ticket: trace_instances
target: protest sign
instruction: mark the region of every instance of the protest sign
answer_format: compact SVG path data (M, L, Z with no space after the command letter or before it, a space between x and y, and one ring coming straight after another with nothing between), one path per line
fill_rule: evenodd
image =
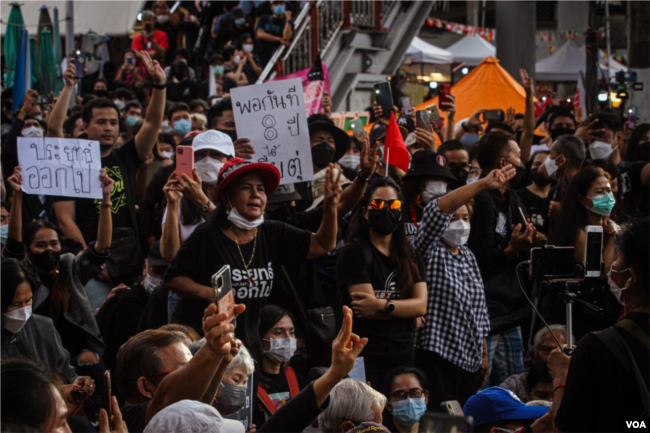
M259 162L265 162L275 165L281 173L281 184L309 181L313 179L313 171L310 142L301 79L292 79L259 84L231 89L231 96L238 137L250 139L255 151L254 158Z
M303 93L305 100L305 106L308 117L313 114L324 113L322 102L324 91L330 92L330 80L327 65L321 61L320 55L318 55L311 67L302 70L292 74L277 78L273 81L286 80L296 78L300 78L303 86Z
M80 139L69 139L30 137L18 137L18 160L22 169L23 181L22 190L29 194L102 199L102 190L100 178L101 158L99 142Z

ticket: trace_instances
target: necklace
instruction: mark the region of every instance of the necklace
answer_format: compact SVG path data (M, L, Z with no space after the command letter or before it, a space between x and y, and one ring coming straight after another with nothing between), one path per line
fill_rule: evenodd
M246 271L247 279L248 284L251 282L250 275L248 271L248 268L251 264L255 254L256 249L257 227L255 230L253 250L249 261L246 263L237 238L236 234L234 230L231 225L230 230L232 231L237 247L239 253L244 267Z

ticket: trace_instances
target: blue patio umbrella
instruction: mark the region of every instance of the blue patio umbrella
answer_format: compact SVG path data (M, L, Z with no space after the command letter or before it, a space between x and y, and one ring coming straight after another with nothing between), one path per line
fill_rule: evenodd
M21 36L22 29L24 25L23 17L20 8L22 4L16 3L11 3L12 8L9 17L7 24L7 27L4 39L4 53L6 61L6 68L5 87L8 88L13 86L16 66L16 55Z
M19 109L22 104L25 94L31 87L31 62L29 44L29 38L27 29L23 27L18 43L16 52L14 76L12 106L12 113Z

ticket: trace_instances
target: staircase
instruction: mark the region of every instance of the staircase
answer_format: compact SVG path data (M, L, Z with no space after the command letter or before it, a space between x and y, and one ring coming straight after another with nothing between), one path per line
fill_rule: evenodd
M329 69L333 106L334 111L356 111L365 109L371 102L372 83L385 80L397 70L409 45L427 17L434 1L397 1L393 0L379 1L367 0L351 1L347 0L331 1L320 0L307 2L294 22L294 37L291 45L279 47L259 78L258 83L276 77L278 70L285 75L310 67L318 52Z

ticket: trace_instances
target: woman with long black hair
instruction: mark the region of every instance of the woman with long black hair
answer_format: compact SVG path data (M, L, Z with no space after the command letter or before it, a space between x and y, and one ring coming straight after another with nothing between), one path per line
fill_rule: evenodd
M352 217L348 238L350 242L341 250L338 266L339 283L342 290L345 304L350 305L356 316L353 330L356 335L369 338L369 342L364 351L366 378L374 388L379 387L385 374L397 366L413 366L415 357L413 334L416 319L425 315L427 302L426 271L421 256L409 245L402 220L402 195L399 187L392 179L375 177L369 184L359 206Z

